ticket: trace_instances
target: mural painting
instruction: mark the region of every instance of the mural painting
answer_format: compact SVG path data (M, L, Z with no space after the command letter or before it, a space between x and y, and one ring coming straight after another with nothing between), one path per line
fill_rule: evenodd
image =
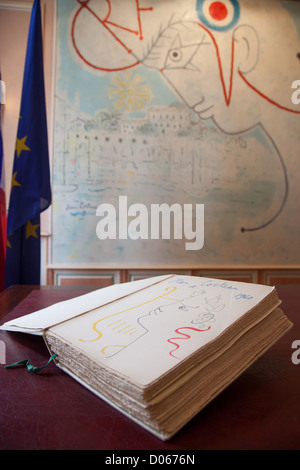
M300 7L273 0L225 0L218 2L210 0L116 0L96 1L58 0L57 76L55 106L53 238L53 263L124 266L179 265L221 265L300 264L300 250L296 241L300 236L299 213L299 106L292 102L292 84L299 76L299 41ZM99 240L96 235L97 216L96 211L99 204L108 203L118 205L119 196L126 196L130 204L141 203L148 207L152 204L204 204L204 246L198 251L185 251L185 239L143 239L136 224L136 233L126 239Z

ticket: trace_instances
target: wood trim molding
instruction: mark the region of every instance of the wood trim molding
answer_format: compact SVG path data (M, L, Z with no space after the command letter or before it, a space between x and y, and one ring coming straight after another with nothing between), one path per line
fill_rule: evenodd
M18 10L23 11L31 11L33 5L33 1L29 2L28 1L24 2L12 1L0 1L0 9Z

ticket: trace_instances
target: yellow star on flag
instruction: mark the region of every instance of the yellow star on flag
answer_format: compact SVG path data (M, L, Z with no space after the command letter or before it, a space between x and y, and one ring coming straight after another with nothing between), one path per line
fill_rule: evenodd
M26 227L26 239L27 239L31 236L38 238L38 236L36 232L36 230L39 226L39 224L35 225L32 224L31 221L28 221Z
M12 187L16 186L20 187L21 185L16 179L17 172L16 170L13 174L12 179Z
M16 138L16 145L15 149L17 152L17 157L19 157L21 152L24 150L30 151L31 149L25 144L27 137L28 136L26 136L21 139Z

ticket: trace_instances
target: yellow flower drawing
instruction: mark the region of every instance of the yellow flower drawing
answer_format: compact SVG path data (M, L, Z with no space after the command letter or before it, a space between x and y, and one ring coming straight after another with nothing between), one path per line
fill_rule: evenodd
M118 76L114 76L111 81L115 88L109 88L109 98L116 98L114 103L116 107L120 109L124 109L128 112L133 112L137 110L141 110L144 106L144 104L151 101L152 97L151 89L148 84L144 83L144 79L138 75L133 76L131 72L123 74L122 79Z

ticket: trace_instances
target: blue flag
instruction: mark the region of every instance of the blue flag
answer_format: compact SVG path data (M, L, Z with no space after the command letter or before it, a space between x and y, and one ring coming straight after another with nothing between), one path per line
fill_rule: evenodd
M49 207L51 203L51 191L45 99L43 63L41 18L40 0L35 0L33 5L30 22L24 72L21 104L14 159L7 225L7 242L5 276L5 287L15 284L40 284L40 213Z

